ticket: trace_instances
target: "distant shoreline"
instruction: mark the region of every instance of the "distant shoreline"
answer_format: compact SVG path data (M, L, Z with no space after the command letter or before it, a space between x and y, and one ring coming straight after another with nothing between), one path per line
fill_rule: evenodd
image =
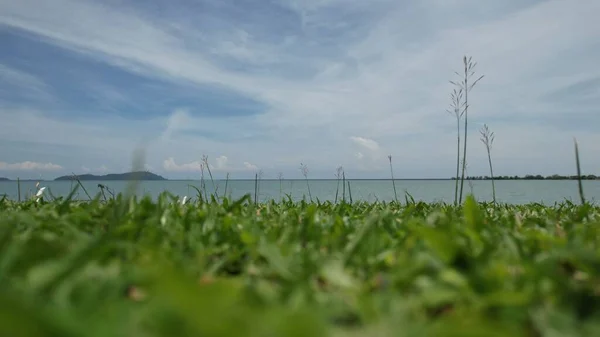
M89 174L79 175L69 175L61 176L51 180L45 179L19 179L20 182L37 182L60 181L73 181L77 180L84 181L131 181L135 180L144 181L171 181L175 182L196 181L202 181L199 179L168 179L150 172L128 172L119 174L93 175ZM512 180L510 181L523 180L528 181L533 180L537 181L544 180L548 180L552 181L559 180L577 180L578 176L568 176L554 175L550 176L532 175L524 176L504 176L494 177L494 181ZM455 181L455 178L395 178L394 181ZM391 178L348 178L345 180L356 181L391 181ZM476 176L472 177L467 177L464 179L470 181L485 180L491 180L491 178L486 176ZM582 175L581 180L600 180L600 176L590 175ZM338 179L332 178L309 178L308 181L335 181ZM287 179L283 178L281 181L305 181L305 179L299 178ZM255 179L248 178L246 179L229 179L229 181L254 181ZM0 181L16 182L18 180L0 177ZM279 181L281 179L272 178L267 179L261 179L261 181ZM226 181L226 179L214 179L214 181ZM210 181L210 179L205 179L205 181Z

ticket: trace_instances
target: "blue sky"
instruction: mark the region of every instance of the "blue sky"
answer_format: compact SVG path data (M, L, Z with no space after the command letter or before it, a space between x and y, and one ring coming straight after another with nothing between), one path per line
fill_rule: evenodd
M248 178L261 168L265 178L276 178L280 171L287 178L301 178L300 163L308 164L311 178L332 178L337 167L343 165L349 177L389 177L388 155L393 155L395 177L451 177L455 167L455 119L446 112L455 72L460 70L465 53L478 62L476 71L486 77L470 92L468 174L487 174L487 158L477 130L486 122L497 136L492 151L496 174L573 174L573 136L580 142L584 172L600 174L600 109L600 2L596 0L529 1L517 0L173 0L169 1L67 0L0 0L0 177L50 178L69 173L128 172L136 148L144 148L147 168L170 178L198 178L202 155L207 155L216 177Z

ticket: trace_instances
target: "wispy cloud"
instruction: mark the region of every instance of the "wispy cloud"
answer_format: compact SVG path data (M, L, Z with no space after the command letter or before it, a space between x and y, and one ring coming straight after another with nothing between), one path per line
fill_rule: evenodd
M181 109L177 109L168 117L164 131L162 132L161 139L164 140L170 140L171 136L179 131L185 130L191 128L193 124L191 123L190 116L187 110Z
M370 151L375 152L379 151L380 150L380 146L379 145L375 140L367 138L353 136L349 138L356 144Z
M5 65L0 63L0 98L3 100L0 103L13 102L17 98L24 100L40 102L46 103L53 100L53 96L49 93L50 89L46 82L39 77L25 71Z
M216 164L214 167L215 170L221 170L219 171L227 170L228 166L228 159L227 157L222 155L222 156L217 157L215 160Z
M254 171L258 170L258 167L255 165L248 162L244 162L244 167L245 169L250 171Z
M372 139L363 137L352 136L350 139L355 145L357 147L357 151L355 155L360 162L359 168L362 170L374 170L380 168L385 164L383 160L384 154L378 142Z
M107 173L109 172L109 168L105 165L101 165L100 167L95 168L91 168L84 166L81 167L81 171L84 173L100 173L102 174Z
M221 172L223 173L232 172L256 171L258 167L248 162L243 162L243 165L235 166L230 165L228 157L222 155L217 157L213 163L209 162L210 169L214 172ZM201 172L203 168L207 169L204 163L199 160L181 164L177 164L174 158L171 157L163 161L163 169L168 172Z
M21 1L0 0L0 38L34 40L40 53L58 49L88 66L87 87L98 87L98 95L115 103L98 105L83 118L84 107L75 95L63 95L70 102L69 109L24 103L0 111L0 141L35 142L42 150L51 144L78 148L68 167L92 166L91 160L100 160L110 167L118 167L141 142L146 145L149 163L166 171L197 170L200 153L207 153L218 171L220 155L241 159L236 166L251 171L259 167L298 176L297 163L310 161L313 172L332 170L342 164L349 173L353 168L366 170L364 175L384 175L386 152L404 160L398 171L401 176L452 176L454 120L445 114L453 71L460 70L462 54L473 55L485 80L472 92L472 125L486 121L495 131L499 174L513 174L571 170L559 158L571 158L570 139L575 135L582 141L582 154L598 167L600 160L584 149L583 142L598 143L600 136L588 126L600 121L592 109L600 104L597 88L600 30L600 3L596 0L475 2L470 0L438 1L283 0L246 5L229 1L171 1L159 15L148 6L87 0ZM23 62L17 67L0 51L0 61L12 76L31 86L61 89L66 80L30 71ZM485 173L484 150L476 141L470 144L470 173ZM165 158L176 158L186 164L166 163ZM127 73L127 85L117 83ZM47 62L60 62L60 53ZM223 167L236 169L227 159ZM363 166L379 160L381 165ZM34 57L25 50L21 57Z
M165 171L172 172L201 172L203 165L203 163L199 161L189 162L191 163L177 164L174 159L175 158L170 157L163 162L163 167Z
M48 88L45 82L39 78L33 75L23 71L0 64L0 78L3 82L7 84L11 84L17 86L21 86L25 89L32 89L41 91Z

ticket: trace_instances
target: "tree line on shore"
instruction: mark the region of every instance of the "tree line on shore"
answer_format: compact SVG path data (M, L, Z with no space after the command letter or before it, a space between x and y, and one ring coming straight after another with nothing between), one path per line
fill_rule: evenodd
M556 174L548 176L544 176L537 174L539 175L511 176L494 176L493 179L495 180L578 180L578 175L565 176ZM490 176L469 176L464 178L467 180L488 180L492 179ZM596 180L600 179L597 175L581 175L581 180ZM452 177L451 180L456 180L456 177Z

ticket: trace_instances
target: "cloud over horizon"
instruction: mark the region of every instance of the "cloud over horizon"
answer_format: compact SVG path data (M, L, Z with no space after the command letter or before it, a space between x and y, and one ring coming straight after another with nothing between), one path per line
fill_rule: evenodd
M307 163L313 178L332 177L337 166L343 166L349 177L389 177L387 156L392 154L396 178L451 177L455 160L455 119L447 114L455 71L461 71L463 54L472 56L484 78L470 94L468 163L470 175L487 175L485 149L479 140L478 130L485 122L496 133L493 156L497 175L570 174L574 171L572 137L579 140L584 172L600 174L600 161L593 148L600 140L595 126L600 124L600 69L596 66L600 55L600 2L593 0L459 1L421 0L397 1L321 0L285 0L244 2L203 0L174 0L157 7L157 0L140 3L82 0L0 0L0 122L0 174L11 177L51 170L57 173L127 171L135 148L145 148L147 165L160 174L175 178L199 171L204 154L218 178L230 172L233 178L252 177L259 169L273 179L280 171L287 177L301 177L299 163Z
M28 161L24 161L26 162L14 163L0 162L0 171L54 171L61 170L64 168L59 165L51 163L41 163Z

